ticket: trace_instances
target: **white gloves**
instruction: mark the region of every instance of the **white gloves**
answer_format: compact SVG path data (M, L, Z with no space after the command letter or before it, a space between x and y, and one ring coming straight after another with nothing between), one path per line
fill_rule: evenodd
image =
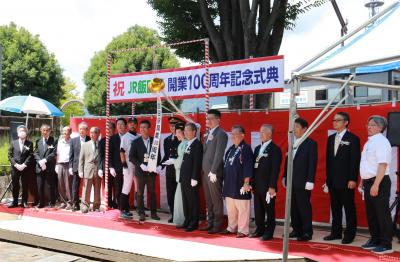
M73 176L71 175L73 175L73 169L71 168L69 168L69 175Z
M45 171L47 167L46 168L46 164L44 164L40 166L43 171Z
M305 189L310 191L313 190L314 187L314 183L308 182L306 182Z
M114 168L109 168L110 174L114 177L116 177L116 172Z
M162 170L162 167L161 166L157 166L156 169L156 173L160 174Z
M21 164L15 164L14 166L18 171L22 171L27 167L25 163Z
M128 168L123 168L123 175L126 176L127 176L129 172Z
M197 186L198 182L197 180L191 179L191 186L193 187Z
M362 187L358 187L358 190L359 192L362 196L362 200L364 200L364 191Z
M211 172L209 172L208 176L210 180L210 182L215 183L217 181L217 177L216 174L215 174Z
M83 178L83 174L84 176L83 172L79 172L79 177L82 178Z
M39 165L42 166L47 163L47 160L46 159L42 159L38 161Z
M329 189L327 185L326 186L326 182L322 187L323 188L323 192L325 193L329 193Z
M267 191L266 198L266 203L269 204L271 200L271 199L275 197L275 195L272 195L268 192Z
M175 163L176 159L172 158L170 158L164 162L163 165L173 165Z
M141 163L140 168L143 170L141 171L147 172L148 171L148 167L146 165L142 164Z
M98 170L98 175L99 177L103 177L103 173L104 175L103 170Z
M61 165L56 164L55 169L56 174L59 175L60 175L61 171L61 167L62 169Z

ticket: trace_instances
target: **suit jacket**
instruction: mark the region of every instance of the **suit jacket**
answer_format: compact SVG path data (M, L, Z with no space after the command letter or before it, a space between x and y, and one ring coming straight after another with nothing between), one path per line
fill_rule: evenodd
M89 179L90 179L97 175L98 166L100 151L99 153L99 148L98 144L97 147L93 148L93 141L87 141L89 142L84 142L81 146L80 154L79 159L79 173L83 173L83 177Z
M176 136L174 134L174 138L172 140L172 134L170 135L164 139L164 156L162 160L161 161L162 163L169 159L170 158L178 158L178 147L180 143L180 142ZM166 166L166 171L169 172L172 170L174 170L174 166L172 165L168 165L170 166Z
M346 131L342 138L341 143L338 148L336 156L335 157L334 150L335 139L336 133L328 137L327 145L326 158L326 176L327 174L326 182L329 188L346 189L349 181L353 181L357 182L357 178L359 173L360 157L360 141L358 137L352 133L348 131Z
M314 183L316 172L317 162L318 158L317 151L317 143L313 140L307 137L303 142L298 148L293 161L293 180L292 182L293 188L300 189L305 189L306 182ZM285 165L284 178L286 178L287 170L287 156L286 158Z
M147 150L147 149L142 138L143 137L139 137L132 141L129 154L129 161L133 163L135 166L135 171L136 175L140 176L145 175L155 175L158 173L150 172L145 172L141 169L140 165L143 164L147 166L147 163L144 162L144 156L147 152L150 156L151 147L152 149L153 138L149 136L150 140L150 150ZM158 152L157 165L161 165L161 158L159 150Z
M120 151L121 139L119 133L116 133L110 137L109 144L109 168L114 168L116 172L122 174L122 170L123 168L120 155Z
M18 170L13 166L16 164L24 164L28 167L29 167L32 161L33 155L33 144L31 141L27 140L24 141L24 144L21 152L19 144L19 139L15 139L17 140L13 140L9 148L8 155L9 160L11 164L13 170Z
M42 172L42 171L38 162L43 159L46 159L46 168L45 172L54 172L55 168L56 161L57 141L53 138L55 137L50 136L47 141L45 146L43 143L43 137L42 137L36 141L36 147L34 153L34 158L36 162L36 170L35 168L36 173L38 173Z
M102 170L105 171L105 151L106 141L106 137L103 137L99 142L99 157L98 166L98 170ZM110 157L109 158L110 160Z
M81 147L80 136L79 136L72 139L71 140L70 157L69 160L69 168L73 168L73 172L78 172L79 159ZM86 136L85 141L86 142L90 140L90 136Z
M223 175L223 158L224 156L228 138L227 135L223 129L219 127L217 127L212 134L213 137L211 141L205 141L204 144L202 167L203 172L207 175L211 172L217 175L221 180ZM207 135L206 138L207 140Z
M282 154L280 149L272 140L262 153L263 154L259 159L257 169L254 165L254 175L252 181L252 186L253 190L257 193L266 193L270 187L277 190L277 181L279 176L282 159ZM259 145L255 148L254 157L254 163L255 163L260 151L261 145Z
M201 169L203 153L203 147L200 141L196 138L192 143L185 151L184 153L180 170L180 175L179 182L186 184L186 185L191 183L191 178L199 182L200 178Z

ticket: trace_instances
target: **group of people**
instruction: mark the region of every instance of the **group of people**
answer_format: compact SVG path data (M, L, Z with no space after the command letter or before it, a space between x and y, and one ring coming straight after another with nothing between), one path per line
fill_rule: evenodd
M22 176L23 183L22 205L26 206L27 185L24 181L24 171L30 165L35 165L38 193L38 207L53 206L59 197L63 208L88 212L90 207L90 194L93 186L94 190L93 211L99 210L102 178L108 171L108 205L112 208L119 208L121 218L132 219L129 195L133 192L140 221L145 221L144 192L147 187L152 219L159 220L156 207L155 178L165 167L167 198L171 216L168 222L175 223L177 228L190 232L198 229L213 234L234 234L238 237L258 237L262 240L273 239L276 224L275 215L275 201L278 196L277 185L283 160L282 149L273 141L274 127L264 123L260 128L261 143L253 151L251 146L245 142L245 128L240 125L233 125L230 136L232 144L228 149L228 134L220 127L221 113L213 108L207 112L206 121L207 130L203 140L199 139L199 126L190 122L186 123L177 117L170 117L169 122L171 134L164 139L164 157L158 156L156 172L148 170L149 157L152 150L153 140L149 133L152 124L147 120L138 121L133 117L127 121L123 118L117 119L115 135L115 123L108 123L109 147L109 169L105 171L105 137L98 141L100 130L92 126L88 137L88 125L83 122L79 124L79 136L71 139L71 128L65 127L61 138L57 142L50 134L50 128L46 124L41 127L42 137L33 145L26 137L27 131L25 126L18 127L18 138L10 145L9 156L12 167L13 201L9 207L18 206L19 181ZM385 118L380 116L370 116L367 127L369 137L361 153L359 138L348 130L350 118L346 112L337 112L333 119L333 127L336 132L328 137L326 155L326 182L323 187L324 192L329 193L332 218L331 233L323 239L327 241L340 239L343 244L350 244L355 238L357 226L355 195L357 188L364 196L371 239L361 247L379 253L392 252L392 221L389 208L390 180L388 175L391 158L391 145L383 133L387 126ZM311 193L314 189L314 184L318 159L317 142L307 137L301 144L294 148L291 211L291 222L293 230L288 236L299 241L310 241L313 235ZM200 204L199 191L201 187L204 191L207 210L207 223L199 229ZM306 132L308 125L306 119L296 118L294 128L295 144ZM252 196L254 200L254 209L256 230L251 233L249 227ZM286 157L282 184L286 188L287 162ZM228 225L224 228L224 199L228 218ZM83 183L82 197L79 201L79 183ZM343 207L346 219L346 230L342 225Z

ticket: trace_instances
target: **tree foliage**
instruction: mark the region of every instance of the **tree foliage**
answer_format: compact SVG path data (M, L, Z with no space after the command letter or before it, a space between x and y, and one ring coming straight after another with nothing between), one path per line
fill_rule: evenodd
M160 17L159 23L162 29L163 37L166 42L175 42L208 37L210 41L210 57L212 62L217 62L235 60L253 57L269 56L278 54L281 45L284 29L293 29L298 16L313 8L323 4L328 0L176 0L172 1L156 0L148 0L149 4L155 9ZM180 56L196 61L202 61L204 52L199 52L199 47L194 45L179 46L176 53ZM231 97L227 100L231 108L242 108L242 97ZM266 96L261 95L256 103L267 104Z
M72 100L81 100L79 96L79 91L77 90L77 86L75 82L73 82L70 78L66 77L65 79L65 83L62 87L62 88L64 95L60 102L61 107L65 103ZM63 109L63 111L65 115L61 120L62 125L65 126L69 125L71 116L80 116L84 115L84 111L82 106L78 103L73 103L66 105Z
M56 59L54 54L48 52L48 51L37 35L35 36L22 27L17 27L13 22L9 25L5 26L0 26L0 44L3 49L2 86L2 99L12 96L19 95L29 95L36 96L47 100L58 107L63 94L62 90L63 80L62 70Z
M85 105L92 114L105 115L107 69L106 66L107 55L109 51L128 48L145 47L161 44L161 40L156 31L142 26L135 25L131 27L124 33L116 37L106 46L105 50L100 51L95 54L88 69L84 75L84 81L87 87L84 96ZM148 49L143 51L138 51L114 54L111 70L111 74L146 71L154 69L176 68L180 66L175 55L169 49L163 48L153 50ZM131 113L131 102L111 105L111 114L120 115L127 115ZM136 108L136 113L155 113L155 103L151 102L145 103L137 103Z

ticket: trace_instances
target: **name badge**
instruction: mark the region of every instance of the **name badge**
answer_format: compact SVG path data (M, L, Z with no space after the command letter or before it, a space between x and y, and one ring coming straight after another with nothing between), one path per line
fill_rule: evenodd
M145 153L144 156L144 163L147 163L149 160L149 154Z

